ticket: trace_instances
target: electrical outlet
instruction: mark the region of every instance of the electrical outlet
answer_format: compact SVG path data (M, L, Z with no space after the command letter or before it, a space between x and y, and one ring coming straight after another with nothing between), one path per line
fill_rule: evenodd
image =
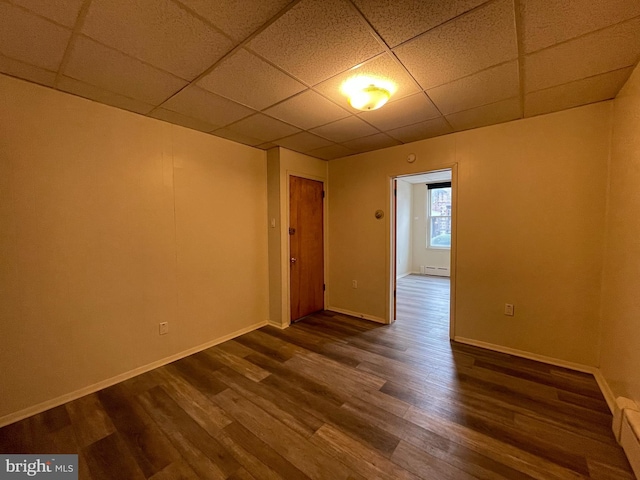
M358 284L357 280L352 280L352 288L356 289L358 288Z
M504 315L510 316L514 316L514 305L512 304L505 304L504 311Z
M169 329L168 324L168 322L162 322L160 323L159 324L159 333L160 335L164 335L168 333Z

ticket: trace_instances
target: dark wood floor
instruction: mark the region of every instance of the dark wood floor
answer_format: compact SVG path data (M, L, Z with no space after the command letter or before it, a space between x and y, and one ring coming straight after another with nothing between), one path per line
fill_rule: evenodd
M267 327L28 419L0 429L0 453L80 453L80 479L296 479L546 479L633 479L630 467L610 432L611 416L592 376L448 342L448 279L411 276L399 281L398 321L393 326L381 326L329 312L314 315L283 331Z

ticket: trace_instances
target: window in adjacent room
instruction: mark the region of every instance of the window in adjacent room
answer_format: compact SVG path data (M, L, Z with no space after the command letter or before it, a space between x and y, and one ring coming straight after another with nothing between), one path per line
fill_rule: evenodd
M451 248L451 182L444 182L439 183L427 184L428 192L428 196L427 243L428 248Z

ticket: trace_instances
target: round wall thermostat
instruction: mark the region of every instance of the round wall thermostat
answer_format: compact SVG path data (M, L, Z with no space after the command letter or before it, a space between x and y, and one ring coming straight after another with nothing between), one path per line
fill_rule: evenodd
M415 162L416 158L416 155L413 153L412 153L408 155L407 160L408 163L411 163Z

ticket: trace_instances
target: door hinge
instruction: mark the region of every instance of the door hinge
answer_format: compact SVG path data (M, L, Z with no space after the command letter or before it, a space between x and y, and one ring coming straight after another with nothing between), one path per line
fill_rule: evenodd
M397 189L394 189L394 197L397 196Z
M396 291L395 289L393 293L394 299L396 298Z
M326 284L323 284L323 291L326 291Z
M323 189L322 194L322 198L325 198L325 192Z

